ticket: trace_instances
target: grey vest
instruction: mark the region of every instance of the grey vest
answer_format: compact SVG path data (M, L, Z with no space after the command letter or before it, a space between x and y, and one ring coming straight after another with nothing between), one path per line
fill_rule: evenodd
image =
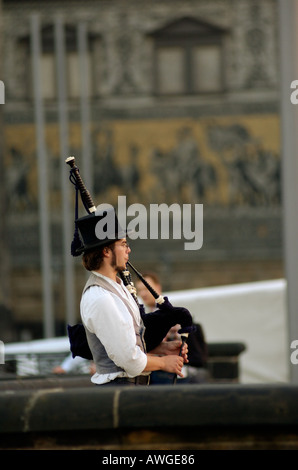
M123 369L117 366L108 356L104 347L99 338L85 327L88 344L92 353L97 373L102 374L115 373L113 372L123 371ZM121 299L124 303L132 317L134 328L136 335L136 343L145 354L146 352L146 348L144 340L144 333L145 329L142 318L138 326L133 313L133 307L128 299L121 297ZM91 273L91 274L83 290L83 294L90 287L96 285L102 287L106 290L117 295L120 295L116 288L112 284L103 278Z

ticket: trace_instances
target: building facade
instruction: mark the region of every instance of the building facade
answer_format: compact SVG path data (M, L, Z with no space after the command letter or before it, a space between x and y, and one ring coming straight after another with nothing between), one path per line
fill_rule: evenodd
M119 195L125 196L127 205L140 204L147 208L152 204L203 205L203 244L200 249L185 251L182 240L136 240L132 242L132 261L141 271L156 270L161 276L165 289L170 290L271 279L283 276L281 211L278 26L277 4L276 0L183 0L143 0L29 1L3 0L3 36L2 79L5 84L5 103L3 110L5 129L5 184L8 212L6 219L10 282L16 295L11 295L9 305L16 330L29 329L35 337L40 335L44 304L41 260L44 247L41 235L42 219L47 211L51 276L50 281L56 334L62 334L65 323L65 276L65 224L64 199L69 197L70 219L74 220L74 191L69 182L64 159L73 154L95 202L117 205ZM78 259L73 262L76 312L85 276ZM41 212L41 197L45 197Z

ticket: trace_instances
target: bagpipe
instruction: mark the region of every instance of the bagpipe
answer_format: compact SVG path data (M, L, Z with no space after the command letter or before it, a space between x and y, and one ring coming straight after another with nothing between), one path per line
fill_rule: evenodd
M145 332L144 337L146 344L147 351L150 352L161 343L171 328L178 324L182 326L178 333L181 335L182 343L181 349L189 334L196 329L190 313L186 308L180 307L175 307L169 302L168 298L158 294L137 269L128 261L125 270L119 272L119 276L137 304L145 327ZM96 208L91 196L84 183L80 174L79 168L75 165L75 157L71 156L64 161L71 167L69 179L76 189L76 198L75 229L74 238L71 247L71 255L76 256L83 251L78 229L77 225L78 215L78 193L87 212L90 216L95 215ZM88 359L92 359L92 355L88 345L84 326L81 324L67 326L71 352L73 357L78 356ZM131 268L139 279L146 287L156 300L157 310L153 312L146 313L143 305L139 303L135 286L134 285L129 268Z

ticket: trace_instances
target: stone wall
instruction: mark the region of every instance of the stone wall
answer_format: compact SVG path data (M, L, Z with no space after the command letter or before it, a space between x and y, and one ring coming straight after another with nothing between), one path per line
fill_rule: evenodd
M0 448L8 450L105 450L110 452L122 450L169 450L182 452L188 450L297 450L297 386L284 385L250 386L230 384L226 385L190 386L123 387L116 390L110 387L100 390L90 387L71 389L63 386L63 380L60 380L60 387L29 390L13 390L0 393L0 406L2 418L0 424Z

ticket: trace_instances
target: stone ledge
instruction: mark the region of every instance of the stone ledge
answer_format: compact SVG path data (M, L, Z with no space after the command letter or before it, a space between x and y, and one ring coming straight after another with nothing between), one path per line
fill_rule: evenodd
M97 387L68 389L61 384L59 388L41 388L33 390L8 390L0 393L0 433L29 433L33 432L114 429L128 428L137 430L143 428L182 427L267 426L293 426L298 427L298 403L297 398L298 386L290 385L244 385L232 384L170 386L141 387L131 388Z

